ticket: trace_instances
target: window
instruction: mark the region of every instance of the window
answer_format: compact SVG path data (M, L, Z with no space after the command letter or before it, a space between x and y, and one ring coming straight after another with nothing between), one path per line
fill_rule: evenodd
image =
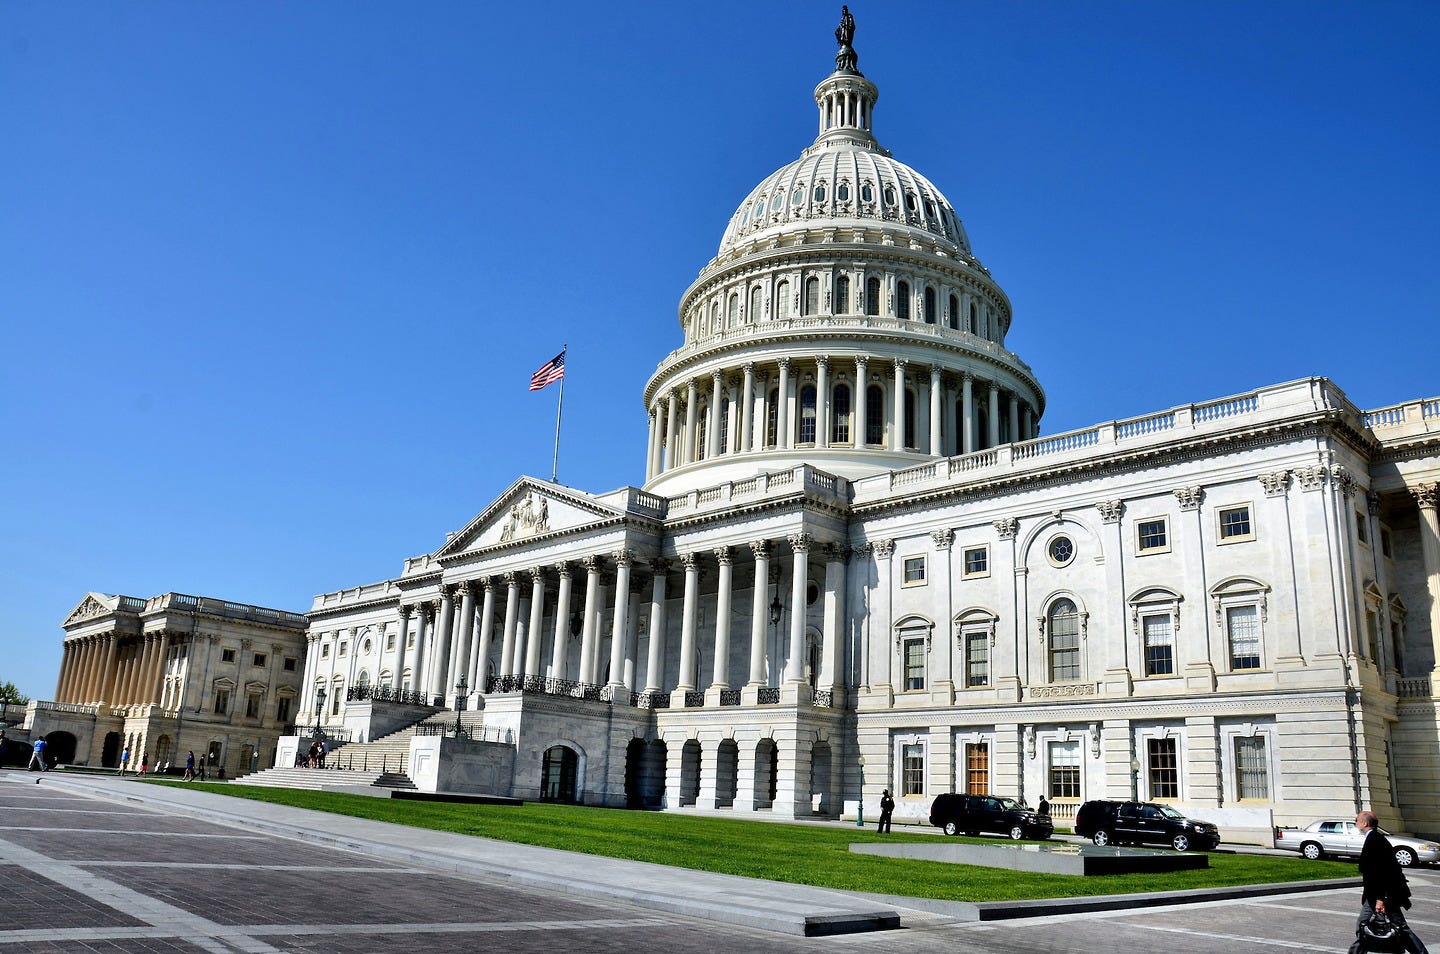
M882 444L884 440L885 421L884 392L879 385L870 385L867 390L867 396L865 430L865 443L875 445Z
M969 308L968 332L976 335L978 327L978 322L977 318L978 310L976 303L972 301Z
M916 430L916 420L915 395L912 389L906 388L904 395L904 426L903 430L904 438L904 446L912 449L917 447Z
M258 667L264 667L267 662L267 655L263 653L255 653L253 656L252 665Z
M292 672L296 671L297 665L297 659L293 657L285 657L283 663L283 670L286 672Z
M232 663L236 661L236 650L232 649L222 649L221 659L222 663Z
M1080 680L1079 616L1074 603L1068 599L1060 599L1053 604L1049 614L1049 660L1050 678L1052 682L1074 682Z
M989 794L989 758L988 743L969 743L965 747L966 792L979 795Z
M1066 536L1061 535L1052 539L1047 548L1047 554L1052 564L1058 567L1067 565L1074 559L1075 549L1073 542Z
M1066 742L1053 742L1049 744L1049 762L1050 766L1049 789L1049 798L1078 800L1081 796L1080 779L1080 744L1077 740Z
M924 743L913 742L902 745L901 750L902 778L901 793L907 796L919 796L925 794L924 779Z
M728 299L727 318L727 328L733 328L738 324L739 314L739 297L738 293L731 293Z
M395 650L396 636L393 632L386 635L386 644L385 648L387 652Z
M826 188L824 183L818 183L813 190L813 198L816 203L824 203L826 196Z
M979 547L967 548L963 551L963 573L966 578L989 576L988 555L988 545Z
M779 395L778 388L770 389L766 405L766 438L765 443L767 447L777 447Z
M723 454L728 452L728 445L730 410L730 401L728 396L722 398L718 423L717 452Z
M251 719L259 718L261 710L261 697L257 694L248 694L246 702L246 718Z
M228 713L230 694L229 688L217 687L215 691L215 701L213 709L213 713L224 715Z
M905 558L903 564L903 585L909 586L923 584L926 579L926 559L924 555Z
M343 682L338 681L332 686L331 697L331 715L339 715L341 708L341 703L344 696L344 687Z
M818 314L820 310L820 286L818 278L813 276L806 279L804 285L804 306L803 315L810 316Z
M866 315L873 316L879 316L881 291L879 278L871 277L866 279L865 292L865 303L864 310Z
M791 300L788 281L780 281L777 287L776 297L778 317L782 319L788 319L791 314Z
M936 317L937 299L935 290L930 287L926 287L924 291L923 301L924 315L923 313L924 322L928 324L936 324Z
M816 388L812 385L804 385L800 391L800 413L798 442L802 444L813 444L816 440Z
M883 201L886 206L895 206L897 202L896 193L892 186L886 185L883 194Z
M910 287L909 282L901 281L897 283L896 298L896 318L903 320L909 320L911 316Z
M1145 645L1146 676L1174 675L1173 617L1168 613L1147 615L1142 620Z
M1256 669L1260 669L1260 640L1257 607L1253 605L1227 607L1226 612L1226 630L1230 647L1231 669L1236 671Z
M988 660L989 638L985 631L969 632L964 635L966 662L965 685L969 687L984 687L988 685Z
M1268 767L1266 748L1266 740L1262 735L1252 737L1235 739L1235 769L1238 797L1243 800L1250 799L1269 800Z
M1392 544L1390 530L1382 525L1380 532L1381 548L1383 556L1388 558L1392 557Z
M329 658L331 648L329 643L322 643L321 648L321 659Z
M926 674L926 647L924 638L905 639L902 644L902 649L904 657L904 691L925 690Z
M848 276L840 276L836 281L834 314L841 315L850 313L850 281Z
M958 330L959 312L958 300L956 296L951 294L948 301L949 306L947 320L949 327L954 330Z
M337 655L343 657L347 655L348 647L348 641L341 641L338 646Z
M851 439L851 393L849 385L842 383L838 383L833 387L832 398L832 429L831 440L835 443L849 443Z
M839 202L848 202L850 198L850 192L848 183L842 182L837 187L836 197Z
M761 289L758 285L752 287L749 294L749 306L747 310L746 318L748 322L753 323L760 319L762 308L762 293Z
M1356 509L1355 514L1356 533L1357 539L1361 544L1369 545L1369 540L1367 518L1366 514L1362 511Z
M1169 738L1150 738L1147 742L1149 797L1153 799L1179 799L1179 784L1177 750L1176 740Z
M281 722L288 722L292 703L292 699L287 696L283 696L278 699L276 715L277 720Z
M867 182L861 186L861 200L865 203L872 203L874 199L873 186Z
M1137 525L1137 534L1138 548L1140 552L1161 552L1168 551L1169 547L1166 518L1161 518L1139 521Z
M708 402L698 402L697 424L695 430L694 453L696 460L703 460L706 455L709 426L709 411Z
M1252 539L1253 531L1249 505L1220 509L1219 514L1219 534L1221 543Z

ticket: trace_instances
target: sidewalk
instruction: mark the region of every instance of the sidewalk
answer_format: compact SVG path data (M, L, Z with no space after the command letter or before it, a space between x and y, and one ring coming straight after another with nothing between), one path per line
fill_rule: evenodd
M767 881L516 844L255 801L101 775L34 774L0 771L0 781L26 782L43 777L44 785L108 800L133 802L177 814L435 869L497 879L588 898L618 900L645 908L795 935L810 936L871 931L949 921L995 920L1327 890L1360 884L1359 879L1146 894L978 903L884 896Z

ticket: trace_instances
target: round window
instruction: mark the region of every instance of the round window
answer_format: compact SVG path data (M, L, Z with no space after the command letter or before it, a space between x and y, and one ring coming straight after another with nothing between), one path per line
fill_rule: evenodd
M807 605L814 605L818 599L820 594L820 588L815 582L811 581L807 583L806 599Z
M1048 554L1052 563L1058 566L1063 566L1071 562L1075 554L1074 543L1066 536L1061 535L1054 538L1050 541L1048 548Z
M363 652L368 655L372 649L372 640L368 638L364 640L363 647Z

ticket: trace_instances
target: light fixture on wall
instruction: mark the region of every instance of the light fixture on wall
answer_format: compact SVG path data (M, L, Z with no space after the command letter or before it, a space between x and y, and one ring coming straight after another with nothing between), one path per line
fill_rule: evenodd
M777 594L772 600L769 608L770 612L770 623L777 624L780 622L782 613L782 605Z

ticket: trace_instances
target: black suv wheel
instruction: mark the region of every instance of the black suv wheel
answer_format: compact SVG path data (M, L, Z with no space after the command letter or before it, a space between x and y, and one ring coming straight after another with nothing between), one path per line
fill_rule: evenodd
M953 821L946 821L943 826L944 833L948 836L955 836L960 833L957 824Z
M1183 852L1189 850L1190 846L1190 839L1186 834L1180 833L1173 836L1171 841L1171 845L1176 851Z
M1109 832L1103 829L1098 829L1091 838L1095 845L1102 847L1113 844L1113 837Z
M1013 840L1022 840L1026 834L1021 826L1017 825L1011 827L1009 831L1009 837Z

